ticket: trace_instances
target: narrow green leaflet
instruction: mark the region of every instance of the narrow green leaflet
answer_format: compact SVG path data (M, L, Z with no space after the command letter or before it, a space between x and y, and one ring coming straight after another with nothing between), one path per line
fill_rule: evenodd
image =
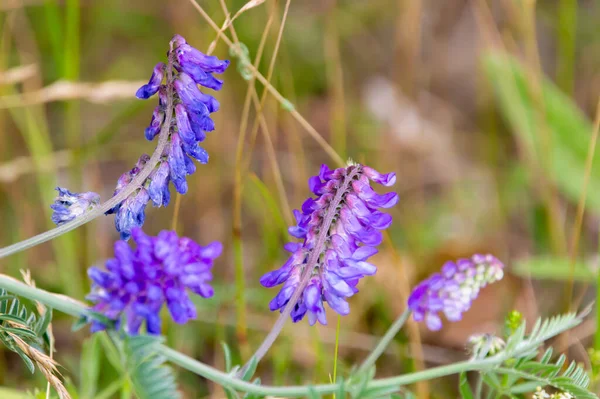
M511 55L497 51L484 55L485 71L496 92L502 112L510 124L517 141L524 146L530 157L537 158L547 177L553 181L567 197L576 202L581 197L585 173L585 163L592 129L592 125L577 105L548 79L540 78L541 94L536 96L534 80L519 61ZM595 162L591 171L587 197L587 203L593 210L600 211L600 162ZM600 147L595 155L598 159Z
M462 372L459 377L459 391L461 395L462 399L474 399L474 396L468 381L467 374L466 372Z
M595 283L597 272L584 262L576 262L571 275L571 265L569 259L549 256L539 256L520 260L516 262L512 270L517 275L539 279L543 279L563 281L573 278L575 281Z
M124 351L126 355L127 367L135 392L139 399L177 399L181 397L178 391L175 377L171 368L165 365L165 358L157 353L157 348L162 342L164 338L142 335L137 336L127 336L123 342Z

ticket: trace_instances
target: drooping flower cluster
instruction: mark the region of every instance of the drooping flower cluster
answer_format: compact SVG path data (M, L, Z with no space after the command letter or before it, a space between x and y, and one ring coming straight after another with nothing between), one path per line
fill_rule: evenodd
M145 320L148 334L160 334L161 324L159 313L165 302L174 322L181 324L196 318L196 308L188 295L187 290L206 298L213 296L213 290L209 283L212 279L213 261L221 254L222 246L218 241L203 247L186 237L178 237L174 231L162 231L155 237L148 236L138 227L131 232L137 246L134 251L125 241L117 241L114 246L115 258L106 261L106 271L92 266L88 271L89 277L93 280L92 291L87 298L94 303L93 310L120 324L125 319L124 329L129 334L137 334ZM92 332L102 330L107 327L96 320L92 320Z
M67 189L59 187L55 187L59 195L55 198L55 202L50 206L53 211L52 220L57 226L68 222L99 205L100 197L97 193L92 192L76 193L71 192Z
M168 127L169 142L151 174L141 188L107 213L115 213L115 226L122 239L128 239L133 228L142 226L145 218L145 206L150 199L156 207L168 205L170 199L169 182L172 182L177 192L184 195L188 190L186 176L195 173L196 167L192 158L203 164L208 162L208 153L197 144L206 139L206 133L214 130L215 126L210 114L219 110L219 103L213 96L200 92L198 85L218 91L224 82L215 78L212 73L223 73L229 65L229 61L206 55L191 46L179 35L175 35L171 42L171 49L168 53L168 64L160 63L155 66L149 82L137 91L136 96L141 99L147 99L158 93L159 97L159 104L154 110L150 124L145 131L145 137L152 141L159 133L165 123L167 108L171 108L173 117ZM135 167L120 177L114 195L121 191L137 174L150 159L147 155L142 155Z
M309 179L309 188L318 197L306 199L300 211L294 211L298 225L289 228L289 234L304 241L285 244L285 249L292 254L283 266L262 276L260 283L269 288L283 283L281 290L269 304L272 311L284 308L304 278L309 280L291 314L294 322L300 321L308 312L309 323L313 325L318 321L322 324L326 324L324 301L339 315L349 314L349 305L345 300L358 292L356 286L362 277L375 274L377 268L366 260L377 252L376 246L382 242L382 230L390 226L392 219L390 215L380 212L378 208L390 208L398 202L397 193L377 194L370 186L370 180L385 186L393 185L396 179L394 173L382 174L369 167L351 163L348 167L331 170L325 165L321 166L320 174Z
M491 255L474 255L469 259L461 259L456 262L447 262L442 268L441 273L436 273L416 286L413 290L408 300L408 307L412 310L415 321L419 322L425 320L427 327L434 332L442 328L442 322L439 313L443 313L449 321L460 321L463 313L469 310L473 300L477 298L480 290L487 285L500 280L503 276L503 265L498 259Z

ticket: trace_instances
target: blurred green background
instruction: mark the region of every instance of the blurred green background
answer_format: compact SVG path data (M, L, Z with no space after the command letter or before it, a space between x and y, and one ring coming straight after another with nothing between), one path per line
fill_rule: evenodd
M225 89L215 94L222 107L214 116L217 128L204 143L211 161L188 178L190 192L165 209L148 207L145 231L152 234L171 227L203 244L220 239L226 250L215 266L215 297L198 302L199 320L182 327L167 326L167 343L208 364L223 368L222 342L228 342L238 363L247 357L268 331L277 316L268 311L268 301L278 291L261 288L258 277L283 263L291 209L298 208L308 195L307 178L318 172L321 163L337 166L323 146L307 133L305 120L345 159L350 157L384 172L396 171L401 202L391 211L395 221L376 259L378 274L361 282L360 293L351 299L351 314L341 319L338 376L362 359L404 307L408 288L449 260L479 252L493 253L507 265L508 275L503 282L487 288L464 319L433 334L412 323L378 363L378 374L383 376L462 359L467 335L478 332L499 332L506 312L517 308L529 320L594 301L598 266L600 216L600 162L590 148L600 91L600 1L471 0L339 0L290 2L270 0L254 2L233 21L237 38L246 45L253 62L264 38L258 69L295 108L296 114L269 95L259 113L253 104L246 119L243 109L250 81L243 79L237 59L224 75ZM147 80L155 63L164 60L170 38L177 32L198 49L207 49L217 35L190 0L0 0L0 246L8 245L52 227L49 207L57 184L75 191L97 191L105 201L111 196L118 177L155 146L142 137L155 103L136 100L134 91ZM54 241L0 261L0 272L19 278L19 269L29 269L39 287L83 299L89 287L85 269L112 256L112 243L118 238L111 216L98 219ZM328 326L289 325L258 370L263 382L279 384L328 382L333 369L336 316L328 310ZM106 355L102 336L90 337L86 329L71 333L72 320L56 313L53 324L58 361L74 398L129 397L128 387L110 386L119 377ZM45 391L45 381L39 373L31 375L16 354L0 349L0 385L10 388L0 398L29 397L24 392ZM584 363L597 326L593 317L569 335L569 356ZM222 389L186 372L178 371L180 388L187 398L223 397ZM225 19L224 4L233 16L247 1L201 1L197 2L220 27ZM415 387L420 397L456 397L455 379ZM218 40L214 54L230 58L227 46ZM256 82L256 92L262 97L263 85ZM243 157L236 163L236 147ZM241 130L246 134L238 148Z

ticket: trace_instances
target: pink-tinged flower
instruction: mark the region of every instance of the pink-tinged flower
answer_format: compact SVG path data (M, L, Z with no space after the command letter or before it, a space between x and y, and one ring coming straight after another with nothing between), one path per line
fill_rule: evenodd
M377 194L370 186L370 180L388 186L395 184L395 173L383 175L368 167L358 164L351 164L347 167L331 170L324 164L319 174L309 179L309 187L316 197L307 199L299 210L293 211L298 225L289 228L290 235L304 241L285 244L285 249L292 254L283 266L262 276L260 281L263 286L268 287L284 284L270 304L270 310L283 310L301 281L301 277L307 267L311 269L311 277L291 314L293 321L297 322L307 314L311 325L317 323L326 324L324 302L340 315L347 315L350 310L346 300L359 290L355 287L363 276L376 274L376 267L366 260L377 252L376 246L382 242L381 231L391 225L391 216L378 210L391 207L398 203L397 193Z
M424 320L428 328L433 331L440 330L442 326L441 313L445 315L448 320L453 322L461 320L463 313L470 309L472 303L477 297L481 289L490 284L503 279L503 265L498 259L491 255L474 255L469 259L460 259L454 263L450 261L444 264L440 273L436 273L416 286L413 290L408 300L408 306L413 313L414 320L419 322Z

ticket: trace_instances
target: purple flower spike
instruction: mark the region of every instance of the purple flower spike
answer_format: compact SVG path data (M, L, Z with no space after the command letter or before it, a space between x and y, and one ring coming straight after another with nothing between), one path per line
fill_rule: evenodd
M408 300L408 306L413 313L414 320L419 322L424 320L428 328L433 331L441 330L442 322L439 314L443 313L449 321L460 321L463 313L470 309L472 303L477 297L481 289L487 285L503 279L503 265L498 259L491 255L474 255L469 259L461 259L456 262L447 262L442 268L441 273L436 273L416 286L413 290Z
M120 233L122 239L128 239L133 228L141 226L145 218L145 202L152 200L154 207L167 206L170 200L169 183L172 183L178 193L185 194L188 188L186 178L195 172L196 166L193 159L202 164L208 163L209 156L206 150L198 145L206 139L206 133L214 130L215 126L210 114L219 110L219 103L213 96L203 93L197 85L217 90L222 87L223 82L213 77L212 73L224 73L230 62L206 55L191 46L179 35L175 35L171 42L172 49L168 53L168 64L159 63L155 67L149 82L137 91L136 96L141 99L147 99L158 93L158 104L154 110L149 126L144 130L145 137L151 141L163 130L169 142L155 165L152 173L140 186L138 190L124 201L106 213L116 214L115 225ZM133 169L119 178L114 194L117 195L144 168L150 157L143 155ZM167 110L172 115L169 125L165 127ZM177 303L178 299L172 296L171 303Z
M59 195L55 198L55 202L50 206L53 211L52 220L57 226L68 222L99 205L100 201L100 196L96 193L92 192L78 193L71 192L67 189L59 187L55 187Z
M289 234L304 241L300 243L287 243L284 248L292 254L282 267L266 274L259 280L264 287L284 286L270 303L270 310L283 310L302 280L304 271L310 268L310 279L291 314L293 321L297 322L307 314L310 325L327 323L324 302L338 314L347 315L350 310L347 299L358 292L357 285L361 277L376 274L376 267L366 260L377 252L376 246L382 241L381 231L391 225L391 216L380 212L378 208L389 207L398 202L397 193L379 195L370 188L369 179L388 186L395 182L395 174L382 175L370 168L359 164L351 164L347 167L331 170L324 164L319 174L309 179L309 188L318 197L306 199L300 210L293 211L298 225L289 228Z
M110 319L116 321L118 326L124 322L125 332L132 335L138 334L141 327L145 321L147 334L159 335L161 331L160 311L165 303L175 323L183 324L196 317L196 309L189 296L188 291L206 298L213 296L213 290L211 286L213 261L220 256L222 249L221 243L215 242L204 247L185 237L178 237L176 233L171 231L163 231L156 237L147 236L140 228L134 228L132 232L133 239L137 245L136 249L132 249L123 241L117 241L114 246L115 258L106 261L106 271L92 266L87 272L92 282L92 289L87 298L94 303L92 310L101 313ZM103 330L107 327L94 319L91 326L92 332Z

